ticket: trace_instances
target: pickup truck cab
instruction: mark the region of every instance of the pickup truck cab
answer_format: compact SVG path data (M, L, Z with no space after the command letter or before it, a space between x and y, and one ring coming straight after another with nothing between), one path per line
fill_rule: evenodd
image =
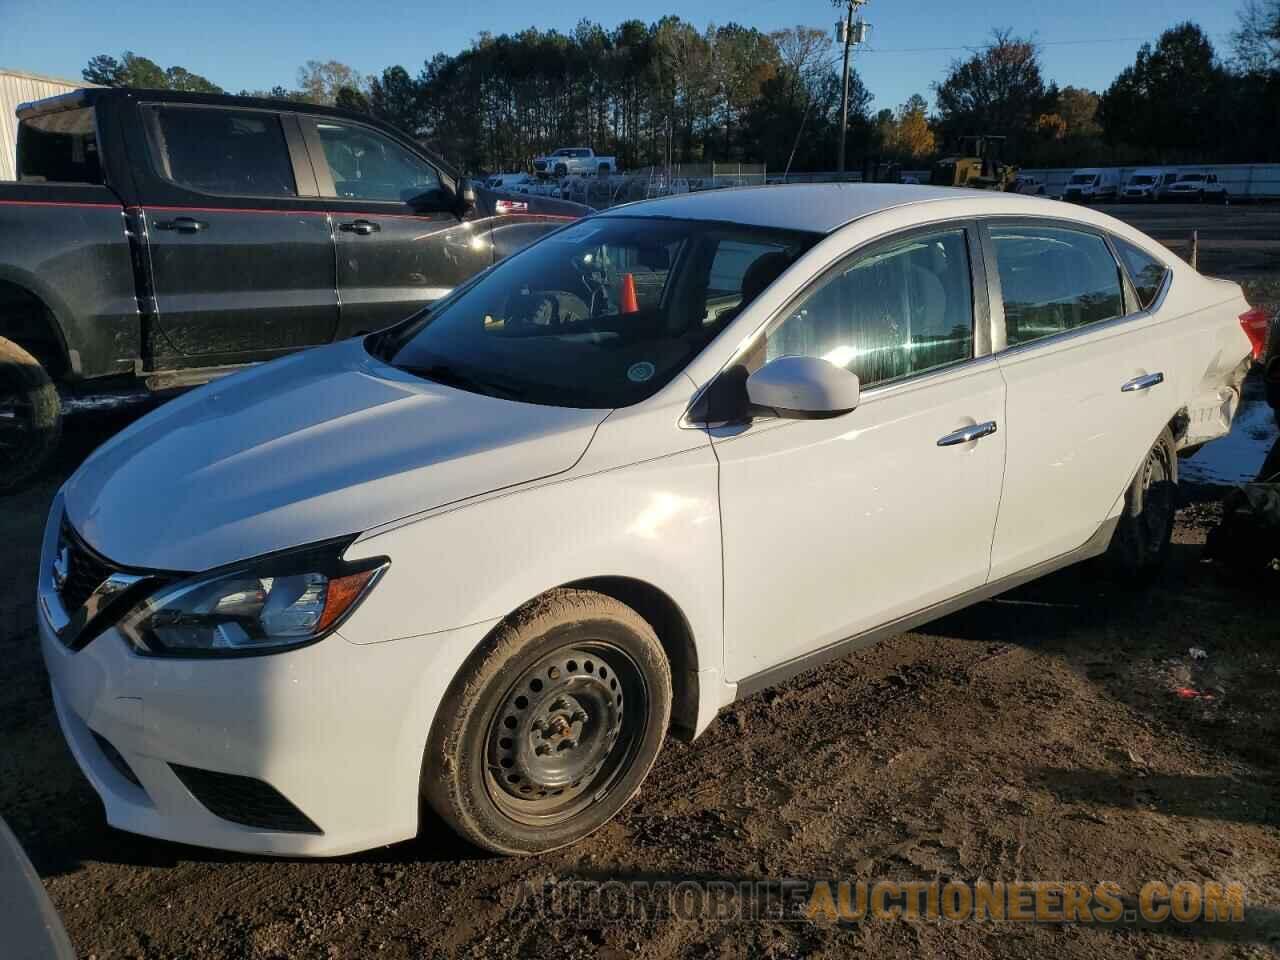
M1189 202L1187 201L1203 202L1210 200L1226 203L1229 197L1226 185L1220 182L1217 174L1203 171L1191 171L1178 174L1176 181L1166 186L1158 198L1163 200Z
M541 178L555 177L560 178L574 174L607 176L617 172L616 157L596 155L590 147L557 148L551 155L536 158L533 162L535 174Z
M17 182L0 186L0 491L33 474L51 450L60 432L60 394L126 384L157 390L189 386L259 361L389 326L442 296L490 264L589 209L547 198L504 201L500 193L464 186L457 172L400 131L360 114L291 102L144 90L86 89L18 107Z

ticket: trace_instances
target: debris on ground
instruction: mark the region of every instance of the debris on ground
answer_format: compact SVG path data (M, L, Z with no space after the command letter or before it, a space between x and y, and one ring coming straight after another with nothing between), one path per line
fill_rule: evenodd
M1234 570L1244 573L1268 570L1280 573L1280 482L1243 484L1229 492L1223 501L1223 516L1220 525L1208 532L1203 558L1220 562Z

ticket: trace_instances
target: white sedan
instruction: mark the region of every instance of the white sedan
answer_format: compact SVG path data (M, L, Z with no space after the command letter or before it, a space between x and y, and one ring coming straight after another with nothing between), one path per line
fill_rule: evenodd
M1016 195L910 186L839 184L706 191L626 206L574 223L483 273L430 309L386 331L288 357L195 390L139 421L94 453L56 495L46 531L38 585L42 647L63 732L116 827L188 843L280 855L334 855L410 838L418 831L421 798L474 844L505 853L535 853L572 843L604 824L636 793L668 733L694 738L725 705L790 675L1050 571L1102 553L1133 579L1158 567L1170 545L1178 453L1228 432L1251 351L1261 346L1238 286L1201 276L1145 235L1098 212Z

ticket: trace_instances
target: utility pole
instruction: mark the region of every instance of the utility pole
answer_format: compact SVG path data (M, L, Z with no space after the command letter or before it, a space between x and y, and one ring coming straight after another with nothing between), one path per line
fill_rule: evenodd
M842 81L841 116L838 146L838 172L843 173L846 168L846 149L850 78L849 66L852 46L865 41L869 26L860 17L855 24L854 17L855 9L859 8L868 0L847 0L846 16L836 23L836 38L843 46Z

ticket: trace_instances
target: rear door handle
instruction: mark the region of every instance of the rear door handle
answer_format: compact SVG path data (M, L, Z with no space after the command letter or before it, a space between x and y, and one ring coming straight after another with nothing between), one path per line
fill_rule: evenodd
M1145 390L1163 383L1164 379L1162 372L1157 372L1137 377L1136 377L1124 383L1121 388L1121 392L1132 392Z
M189 217L178 217L171 220L155 221L153 225L157 230L174 231L184 233L198 233L208 228L209 223Z
M977 424L959 429L942 437L937 440L937 446L942 447L957 445L971 442L996 433L998 424L994 421L989 421Z
M363 219L359 219L354 221L341 223L339 225L340 230L346 232L354 233L362 236L366 236L381 230L380 224Z

